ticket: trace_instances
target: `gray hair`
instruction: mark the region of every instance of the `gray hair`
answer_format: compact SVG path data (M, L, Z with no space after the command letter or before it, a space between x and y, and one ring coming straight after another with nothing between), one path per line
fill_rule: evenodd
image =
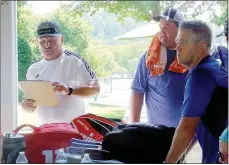
M181 26L180 24L180 29L191 30L196 36L198 41L204 41L208 47L209 48L211 48L212 42L212 33L211 29L205 22L201 21L197 20L199 21L193 20L195 21L186 21L182 22Z

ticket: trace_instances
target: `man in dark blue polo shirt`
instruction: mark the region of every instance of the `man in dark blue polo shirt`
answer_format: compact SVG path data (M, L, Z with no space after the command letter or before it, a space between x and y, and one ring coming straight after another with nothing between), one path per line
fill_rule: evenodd
M178 53L178 61L189 69L190 73L187 77L185 87L184 100L182 110L182 117L178 126L175 133L171 147L166 159L165 163L176 163L188 147L195 133L202 149L203 155L202 163L216 163L218 158L217 153L219 149L218 142L219 144L219 140L210 133L202 122L201 118L206 112L208 105L217 86L228 88L228 75L226 70L216 61L214 57L209 56L212 40L212 33L210 28L204 23L200 21L186 21L188 22L183 22L179 29L179 31L176 39L177 45L176 49Z

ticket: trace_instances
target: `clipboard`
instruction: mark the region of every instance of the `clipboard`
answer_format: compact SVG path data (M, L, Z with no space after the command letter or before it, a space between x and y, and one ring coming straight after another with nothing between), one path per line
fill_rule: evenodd
M26 98L29 99L35 100L34 106L44 106L48 107L53 106L59 106L59 103L55 94L54 90L50 81L49 81L31 80L27 80L23 81L19 81L19 85Z

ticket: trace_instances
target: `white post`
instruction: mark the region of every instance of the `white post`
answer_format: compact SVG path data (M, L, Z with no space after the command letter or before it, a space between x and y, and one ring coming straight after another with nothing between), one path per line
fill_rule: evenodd
M1 108L1 133L5 132L9 132L15 129L17 121L17 79L18 81L17 74L17 19L17 14L16 10L17 2L15 1L7 1L3 4L1 4L1 25L0 23L1 29L1 65Z

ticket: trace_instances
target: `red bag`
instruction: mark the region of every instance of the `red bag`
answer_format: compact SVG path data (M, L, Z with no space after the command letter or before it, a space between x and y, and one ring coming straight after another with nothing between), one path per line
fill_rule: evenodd
M78 131L74 129L72 125L67 123L53 123L49 124L45 124L38 127L26 124L20 126L13 131L14 133L18 133L20 129L24 128L25 127L29 127L33 129L33 133L23 134L25 136L26 148L25 154L30 164L35 164L54 163L55 161L56 156L59 152L59 149L63 149L66 150L66 148L70 146L70 142L72 138L81 139L82 141L82 137L78 132Z
M119 123L109 119L92 114L88 113L90 114L83 115L76 118L72 121L72 124L78 132L82 135L84 140L95 142L102 142L105 134L112 131L114 127L116 127L121 124L123 122Z

